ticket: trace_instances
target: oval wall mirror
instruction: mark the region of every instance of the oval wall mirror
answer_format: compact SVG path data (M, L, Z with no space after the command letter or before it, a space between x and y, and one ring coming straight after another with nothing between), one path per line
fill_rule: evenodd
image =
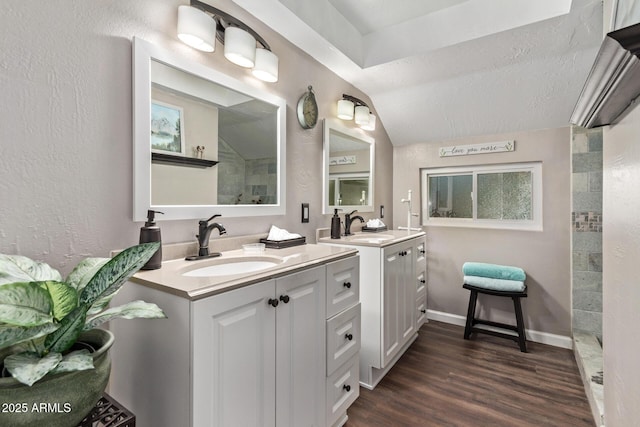
M134 68L134 221L144 221L148 208L166 213L161 220L206 218L215 212L228 217L268 215L283 215L285 211L285 125L286 101L203 65L183 58L138 38L134 38L133 58Z

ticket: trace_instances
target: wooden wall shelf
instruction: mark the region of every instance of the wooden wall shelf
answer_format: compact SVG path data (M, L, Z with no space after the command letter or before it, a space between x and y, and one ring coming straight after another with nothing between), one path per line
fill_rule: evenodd
M152 152L151 155L151 159L153 163L169 164L181 166L205 168L215 166L218 162L218 161L203 159L172 155L160 153Z

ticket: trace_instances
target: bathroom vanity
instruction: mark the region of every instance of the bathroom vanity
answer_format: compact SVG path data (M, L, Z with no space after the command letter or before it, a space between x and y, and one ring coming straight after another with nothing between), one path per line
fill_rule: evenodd
M190 262L181 260L164 261L161 269L137 273L115 298L124 300L141 299L158 304L167 313L167 319L112 322L111 328L117 338L112 350L111 395L134 412L140 426L337 426L346 423L346 410L359 395L358 372L360 341L359 261L356 249L316 245L304 245L283 249L269 249L259 254L245 253L241 250L223 251L219 258Z
M350 247L359 250L361 279L360 298L362 306L362 347L360 353L360 384L369 389L373 389L417 337L417 331L426 320L427 295L426 256L425 250L426 246L425 233L405 230L391 230L378 233L362 232L336 239L328 237L319 237L317 243L337 247Z

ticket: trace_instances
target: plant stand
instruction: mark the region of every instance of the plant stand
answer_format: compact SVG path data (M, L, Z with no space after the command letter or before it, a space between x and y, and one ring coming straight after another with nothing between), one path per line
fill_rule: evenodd
M135 427L136 423L134 415L126 408L106 393L105 392L96 404L87 417L82 420L78 427Z

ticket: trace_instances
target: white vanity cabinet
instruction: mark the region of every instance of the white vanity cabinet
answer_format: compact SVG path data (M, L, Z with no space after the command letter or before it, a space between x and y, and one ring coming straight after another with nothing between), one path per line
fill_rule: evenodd
M109 391L117 400L135 412L138 426L189 426L193 427L260 426L296 427L301 425L318 427L340 425L346 420L346 410L358 396L358 358L360 343L359 267L358 256L352 256L196 300L191 300L136 283L125 284L117 298L129 300L133 298L157 303L167 313L167 319L162 319L113 322L112 329L117 338L112 353L113 366Z
M266 283L258 284L194 302L193 313L193 426L231 426L276 425L281 426L324 425L325 362L324 358L325 298L325 267L318 267Z
M360 299L362 307L362 345L360 351L360 364L359 368L360 384L372 390L417 337L418 328L426 321L427 293L426 248L425 232L408 234L404 231L390 230L379 234L371 233L359 233L350 237L339 239L320 238L318 243L336 246L349 246L358 249L360 257Z

